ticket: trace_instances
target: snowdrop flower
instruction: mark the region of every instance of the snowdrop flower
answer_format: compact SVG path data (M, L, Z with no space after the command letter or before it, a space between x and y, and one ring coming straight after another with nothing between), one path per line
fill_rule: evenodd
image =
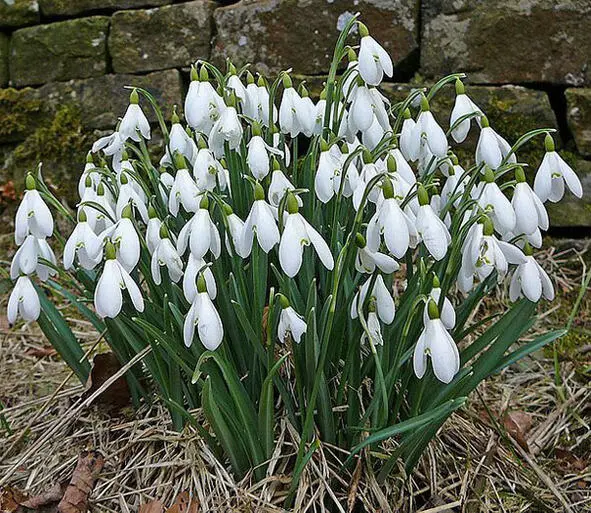
M386 286L382 276L378 275L376 279L370 295L370 298L375 300L375 310L380 320L386 324L391 324L395 316L395 305L391 293ZM367 297L372 278L371 275L354 296L350 311L350 317L355 320L362 309Z
M236 97L245 105L247 98L246 88L236 73L236 69L233 64L230 64L230 70L231 74L227 82L227 88L233 91Z
M530 187L525 178L525 174L522 168L518 168L515 174L517 182L511 203L516 216L516 222L514 231L519 234L532 234L539 228L546 230L549 228L549 220L547 212L542 202Z
M411 244L411 238L417 236L417 231L411 220L401 208L395 198L391 179L385 178L383 189L384 200L370 220L367 227L367 244L371 251L377 251L379 247L382 235L389 252L397 258L402 258L405 254Z
M511 280L509 291L510 300L514 302L521 297L525 296L529 300L536 303L542 297L550 301L554 300L554 289L551 281L544 269L538 264L532 255L532 251L530 246L526 243L525 248L526 261L518 265Z
M505 139L498 134L490 127L489 122L486 116L481 116L481 130L476 150L476 163L480 165L484 163L491 168L495 170L500 166L503 160L508 157L508 162L512 163L516 163L516 157L514 153L509 154L511 147Z
M439 316L439 312L436 304L432 299L426 308L428 313L424 328L416 344L413 357L413 366L416 376L420 379L424 376L427 368L427 355L431 358L432 365L434 374L438 380L444 383L450 383L459 370L460 366L460 359L459 352L454 340L448 332Z
M348 118L349 129L351 133L364 132L370 128L374 119L373 99L367 86L363 85L359 85L352 95L350 108Z
M301 267L304 246L308 246L312 244L324 266L329 270L334 269L334 260L332 255L328 246L322 237L304 218L298 211L298 206L296 198L291 192L287 200L287 209L288 213L284 223L284 228L281 238L279 248L279 259L281 267L288 277L292 278L296 276Z
M516 216L511 203L494 181L495 179L494 173L491 168L486 168L485 171L484 181L477 187L473 190L479 205L492 219L495 229L501 234L514 229L516 222Z
M370 128L362 133L362 141L365 147L371 150L375 149L385 136L386 132L390 130L390 127L384 128L379 122L377 117L373 115L373 120Z
M33 284L28 276L20 276L17 281L15 286L10 296L7 309L7 320L11 326L15 323L19 315L26 321L29 322L37 320L40 314L41 310L39 298Z
M386 159L388 172L398 172L405 182L412 186L416 181L416 177L412 169L404 157L402 153L398 148L395 148L390 151Z
M269 96L264 77L260 76L257 84L254 83L254 78L250 72L247 72L246 100L243 109L244 114L248 117L268 127L269 125ZM273 105L273 121L277 121L277 109Z
M307 90L303 84L300 87L300 102L298 114L298 117L302 126L302 132L307 137L311 137L315 130L316 122L316 107L312 101Z
M151 138L149 123L139 104L139 96L137 90L134 89L130 96L130 103L121 121L119 129L119 133L124 142L129 138L136 142L141 140L140 136L148 140Z
M225 109L225 104L222 97L217 93L212 85L208 80L209 79L206 66L202 66L200 78L194 66L192 67L191 74L191 81L185 101L185 106L184 111L186 119L189 125L198 132L208 134L210 133L215 122L219 119L221 114Z
M366 151L364 154L364 163L359 174L359 178L357 181L357 185L353 193L353 205L355 210L359 210L367 186L372 179L382 172L377 166L376 164L370 161L365 162L368 157L371 158L371 155L368 156ZM374 186L367 196L368 202L377 203L380 197L380 192L379 188Z
M199 203L202 193L191 176L182 157L177 165L185 166L178 169L175 176L174 183L170 190L168 205L170 213L175 217L178 216L180 204L188 212L196 212L199 207Z
M130 298L135 309L139 312L144 311L144 301L138 286L123 266L116 258L116 249L110 241L106 243L105 252L106 259L102 275L99 279L95 290L94 299L94 303L97 314L103 318L114 318L120 313L123 303L122 289L127 289Z
M78 193L80 198L84 197L86 189L91 188L96 189L101 178L100 173L96 171L96 167L93 160L92 153L89 152L87 155L86 162L83 173L81 175L78 184Z
M215 158L210 149L206 145L204 141L200 137L199 142L199 148L196 154L196 157L193 163L193 173L197 190L202 191L213 191L218 183L218 175L221 179L220 182L225 181L224 176L223 168ZM196 191L193 188L193 193Z
M383 346L384 341L382 335L378 316L376 312L377 307L375 298L372 297L369 302L368 310L367 321L362 320L363 332L361 339L361 343L363 343L367 340L369 340L371 346L379 345Z
M444 205L451 201L455 197L453 201L453 206L458 207L461 202L465 189L471 179L468 175L464 176L465 172L463 168L457 163L457 157L452 154L452 165L448 171L448 176L441 190L441 197Z
M352 48L349 48L348 53L348 61L347 69L343 75L344 76L349 70L353 70L347 77L343 82L342 89L342 95L350 101L352 93L357 86L357 78L359 77L358 66L358 58L355 52Z
M440 158L446 156L448 145L447 139L444 131L436 121L431 111L427 98L422 94L421 103L421 111L417 120L415 128L415 133L410 150L411 157L418 156L423 146L427 147L431 154Z
M39 277L42 281L46 281L49 276L57 275L57 271L52 267L45 264L38 259L42 258L55 266L56 262L55 255L45 239L38 239L33 235L28 235L22 245L17 251L14 256L11 264L10 273L11 279L16 280L21 274L30 275L36 272Z
M283 80L284 90L279 110L279 121L282 133L289 134L292 138L296 137L299 133L303 132L307 125L307 120L305 114L302 110L302 99L295 89L293 88L291 78L285 73Z
M231 105L225 108L212 128L209 138L209 145L215 156L219 158L224 155L224 143L227 142L230 149L235 151L238 147L242 139L243 129L236 110L234 106L235 100L234 96L230 99Z
M418 190L418 196L420 205L416 219L416 230L428 251L435 259L439 261L444 257L451 242L451 236L445 224L433 210L429 202L429 195L421 183Z
M169 141L165 150L165 154L161 160L160 165L172 164L174 154L178 153L182 155L191 162L193 161L197 152L197 147L195 141L187 132L180 123L179 118L175 110L172 116L172 125L169 137Z
M17 245L21 245L24 241L27 235L31 234L38 238L43 239L52 235L53 231L53 217L49 209L36 189L36 184L33 176L29 174L26 179L26 190L24 194L23 199L17 210L15 221L15 241Z
M93 202L102 207L100 210L89 204L85 211L87 217L87 221L92 230L97 234L101 233L107 229L112 227L117 216L109 199L105 192L104 184L101 182L98 186L96 192L92 191L87 191L86 195L81 203L80 210L86 202Z
M65 244L63 257L64 267L67 271L72 268L75 257L77 256L79 264L85 269L89 270L94 268L100 261L101 256L99 251L101 243L100 239L94 232L88 222L86 212L82 208L78 215L78 222L70 236Z
M121 218L122 213L126 206L130 205L136 209L145 223L147 223L149 218L147 208L145 202L146 200L144 192L139 193L132 180L130 180L126 173L122 172L120 178L121 187L120 188L115 211L117 218Z
M279 167L279 163L273 158L273 167L274 169L272 174L271 181L268 192L268 201L271 206L278 208L280 203L287 191L291 191L296 190L294 186ZM297 197L298 205L301 206L303 205L301 198Z
M361 77L368 84L376 86L380 84L383 78L384 73L391 78L393 74L393 65L390 57L380 44L375 41L369 34L367 27L363 24L358 22L359 30L361 37L358 63L359 73Z
M315 177L315 190L317 198L323 203L327 203L333 196L339 192L341 182L342 166L343 164L340 158L332 151L328 147L327 143L321 138L321 151L318 166Z
M242 251L247 256L250 254L255 233L259 244L266 254L280 241L280 235L276 223L274 214L272 208L264 199L264 191L261 185L257 183L254 190L254 198L255 200L245 221L242 237Z
M455 311L451 302L446 296L443 301L443 305L440 314L440 318L444 326L447 330L451 330L455 327L456 321L456 316ZM428 295L438 306L441 296L441 292L440 283L438 277L434 275L433 282L433 287ZM423 317L424 319L424 324L427 324L428 319L428 308L425 308Z
M370 274L375 271L376 267L386 274L390 274L399 269L399 265L391 256L375 251L371 251L367 245L364 237L359 232L356 236L356 240L357 252L355 265L357 272Z
M214 300L217 295L217 287L213 273L211 269L203 259L197 259L190 254L183 278L183 292L186 299L191 304L195 299L198 293L197 286L197 279L201 272L205 281L207 291L211 299Z
M178 251L180 255L183 255L189 246L191 253L195 259L202 259L209 250L216 259L220 256L221 250L221 243L218 229L211 219L209 212L209 201L206 195L202 197L199 208L190 221L181 229L178 239Z
M122 217L119 221L99 235L99 239L102 241L109 239L116 249L116 257L123 267L129 273L134 269L139 261L140 255L140 243L138 235L131 219L132 213L129 205L123 210ZM100 254L100 244L98 249Z
M234 254L233 248L241 258L245 258L248 256L242 246L243 241L242 236L244 228L244 221L234 213L232 208L228 204L224 204L223 210L226 217L228 228L225 233L225 245L227 250L230 255ZM232 242L230 245L230 238Z
M278 338L281 342L285 342L289 334L296 343L300 343L302 335L306 333L307 325L303 317L298 314L290 305L286 297L280 294L280 300L282 308L278 326Z
M112 164L114 170L119 172L123 152L125 147L125 141L121 135L120 131L114 131L111 135L100 138L94 143L91 149L92 153L96 153L102 149L105 155L113 157Z
M453 127L457 123L459 119L470 114L476 114L483 115L481 110L465 93L465 89L461 80L457 79L455 84L456 92L456 97L453 109L452 110L450 120L450 127ZM469 132L471 126L472 118L467 118L462 121L452 130L451 134L454 140L458 143L462 143L466 138Z
M160 231L160 242L153 253L151 261L151 272L155 284L160 285L162 280L160 267L164 266L167 268L169 277L172 282L177 283L183 275L183 263L176 249L172 243L166 225L162 224Z
M403 112L404 119L402 126L399 140L400 150L405 158L406 160L415 161L418 159L418 146L415 142L416 124L412 117L409 109L408 108Z
M184 342L187 347L191 346L194 336L196 327L199 340L209 350L214 351L221 343L223 339L223 327L221 319L207 291L204 277L200 275L197 281L197 293L187 314L184 325Z
M148 248L149 253L152 255L160 243L161 240L160 235L160 229L162 225L162 221L157 217L157 213L151 205L148 210L149 220L147 224L146 233L146 244Z
M580 180L572 169L555 150L555 146L552 137L548 134L545 139L545 143L546 153L538 170L534 182L534 190L536 194L542 202L550 201L557 202L561 200L564 194L565 184L576 197L581 198L583 194L583 190Z
M270 162L269 153L282 156L283 152L266 144L264 140L261 136L260 126L255 124L253 127L253 136L247 145L248 149L247 158L247 162L252 174L257 180L261 180L268 175L270 167Z

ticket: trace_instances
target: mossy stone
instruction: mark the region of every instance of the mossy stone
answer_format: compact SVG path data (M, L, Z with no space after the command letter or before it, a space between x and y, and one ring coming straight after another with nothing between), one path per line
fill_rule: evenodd
M591 88L583 88L579 89L567 89L565 93L567 102L567 118L569 127L573 135L577 149L581 154L587 157L591 157Z
M41 11L44 16L72 16L88 12L110 10L138 8L143 7L158 6L172 3L174 0L39 0L40 7Z
M23 140L34 130L47 120L47 116L43 108L43 102L37 98L37 93L34 89L28 88L18 90L11 88L0 89L0 143L10 142Z
M0 28L15 28L38 23L40 18L39 5L37 0L15 0L9 3L4 0L0 1Z
M15 31L12 37L9 63L10 67L10 76L12 84L18 87L76 78L85 78L104 74L107 70L107 35L110 18L105 16L96 16L25 28Z
M8 63L9 49L9 36L0 32L0 87L4 87L8 83L9 77Z

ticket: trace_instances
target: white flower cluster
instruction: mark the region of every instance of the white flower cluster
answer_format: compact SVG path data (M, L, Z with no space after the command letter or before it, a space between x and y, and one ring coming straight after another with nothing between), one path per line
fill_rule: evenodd
M79 183L78 221L63 250L64 269L77 267L98 272L94 297L95 311L102 317L117 317L124 306L122 290L126 290L135 311L142 312L147 291L140 280L182 282L183 293L190 306L185 318L184 341L188 347L196 334L203 345L214 351L225 337L222 319L215 305L218 284L209 264L225 252L233 258L249 259L255 242L266 255L275 251L281 270L290 280L301 272L306 247L311 246L327 271L344 272L335 262L339 249L332 236L343 227L331 225L329 213L344 204L359 222L349 237L355 249L354 270L368 276L351 299L350 316L361 321L365 339L372 345L383 344L382 327L395 321L395 301L387 280L415 249L423 261L438 262L448 257L453 246L461 265L456 287L465 294L496 270L499 282L515 267L508 292L512 301L524 296L531 301L554 298L552 283L532 255L532 248L541 246L541 231L549 228L544 202L561 200L566 186L579 198L583 191L575 173L556 152L551 135L546 135L546 153L531 190L512 146L491 127L484 113L466 94L461 80L456 80L456 99L450 119L450 136L459 144L475 129L480 131L472 173L462 169L450 147L450 141L431 111L428 97L420 90L401 108L394 109L377 88L385 75L393 76L392 60L361 23L358 58L351 49L348 69L315 104L303 86L296 91L287 72L271 88L262 76L257 83L249 71L216 76L217 89L210 77L211 66L201 63L194 67L184 107L185 127L175 112L159 172L143 163L140 149L151 136L150 125L140 106L138 92L134 90L127 110L115 133L96 142L87 163ZM55 258L45 239L53 234L53 218L36 187L34 177L27 177L27 189L16 217L16 241L19 246L10 273L17 282L9 301L8 318L13 324L19 314L28 322L39 317L40 303L29 276L36 273L42 281L55 273ZM455 325L455 310L436 279L424 307L424 327L413 356L415 375L424 376L429 355L436 378L448 384L460 368L459 352L450 333ZM308 326L283 295L278 337L300 341ZM297 140L309 142L314 176L303 177ZM137 265L145 251L150 257L149 273ZM282 81L283 93L277 108L273 100ZM515 181L501 180L510 171L515 174ZM321 210L323 215L303 216ZM410 109L419 107L415 118Z

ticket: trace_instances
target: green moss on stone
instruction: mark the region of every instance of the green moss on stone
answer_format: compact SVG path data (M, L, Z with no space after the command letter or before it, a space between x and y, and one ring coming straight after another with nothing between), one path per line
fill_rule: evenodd
M24 137L26 131L31 129L32 120L37 118L41 115L42 109L42 102L37 99L30 98L28 94L31 90L30 89L18 90L11 88L6 89L0 89L0 139L9 141Z

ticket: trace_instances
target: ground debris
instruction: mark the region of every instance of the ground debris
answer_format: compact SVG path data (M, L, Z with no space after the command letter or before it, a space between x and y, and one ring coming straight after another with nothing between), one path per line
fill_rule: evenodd
M77 465L73 473L72 478L58 506L59 513L85 513L88 509L88 499L94 487L95 482L99 475L104 465L104 457L99 451L85 451L79 457Z

